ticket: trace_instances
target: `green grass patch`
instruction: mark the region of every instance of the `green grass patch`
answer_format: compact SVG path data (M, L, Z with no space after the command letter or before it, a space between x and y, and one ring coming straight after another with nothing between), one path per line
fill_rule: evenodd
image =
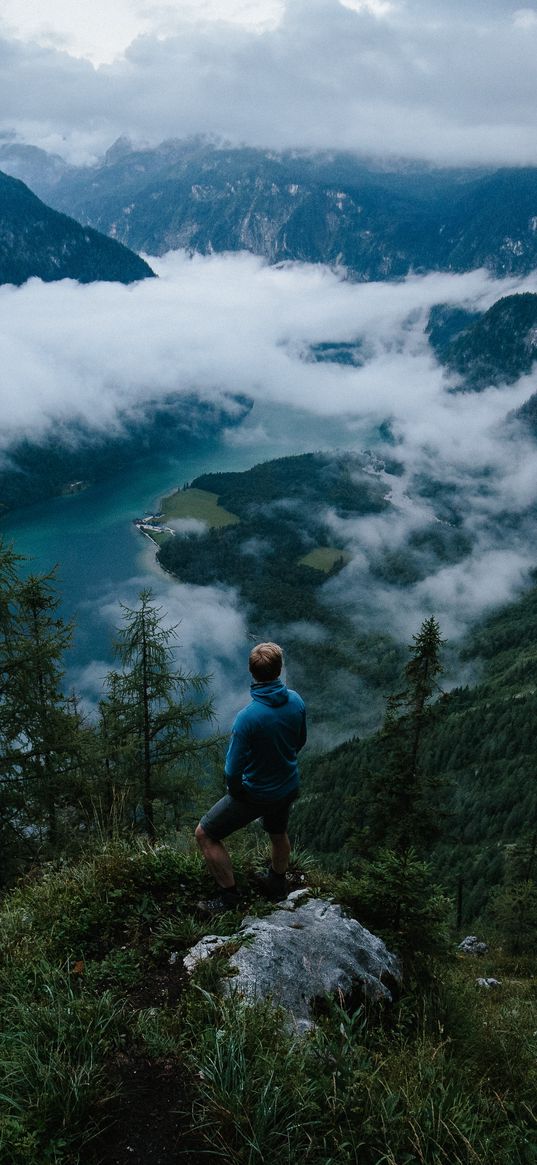
M156 531L151 531L147 529L144 531L155 544L159 546L163 545L169 538L174 536L169 533L162 532Z
M316 548L298 560L301 565L305 565L322 572L329 573L337 563L346 564L350 559L350 555L346 552L338 548L332 547L322 546Z
M212 528L221 527L238 523L240 519L234 514L219 505L218 494L192 487L184 490L179 490L162 501L162 511L167 521L178 518L193 518L205 522Z

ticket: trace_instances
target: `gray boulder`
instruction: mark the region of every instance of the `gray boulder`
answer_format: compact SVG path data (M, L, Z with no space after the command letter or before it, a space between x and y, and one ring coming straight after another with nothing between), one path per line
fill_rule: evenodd
M471 935L465 937L459 945L457 949L463 953L478 956L485 955L488 951L488 945L480 940L475 935Z
M288 1011L298 1029L304 1031L313 1026L312 1009L315 1001L330 995L350 997L358 988L367 999L392 1001L401 983L401 969L397 957L389 952L382 940L370 933L357 921L344 915L341 907L328 900L307 898L307 891L299 890L292 894L265 918L245 917L238 933L230 937L207 936L194 946L183 961L189 973L203 960L229 944L242 943L229 960L231 975L222 982L222 993L238 995L249 1001L268 998Z
M476 980L476 985L481 988L490 989L496 989L501 987L502 983L493 977L478 977Z

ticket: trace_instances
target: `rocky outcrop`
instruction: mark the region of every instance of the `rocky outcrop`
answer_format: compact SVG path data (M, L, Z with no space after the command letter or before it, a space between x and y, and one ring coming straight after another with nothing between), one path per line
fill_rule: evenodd
M307 897L307 890L293 892L271 915L264 918L245 917L238 933L230 937L207 936L192 948L183 961L189 973L202 961L225 947L239 945L229 960L230 975L222 981L222 993L242 996L247 1001L268 999L287 1010L298 1031L306 1031L312 1026L316 1004L330 995L349 998L359 991L369 1000L392 1002L401 984L401 969L397 957L389 952L382 940L369 932L354 919L346 917L341 907L329 900Z
M488 945L484 942L479 940L477 936L473 935L465 937L459 945L457 949L462 953L476 956L485 955L488 951Z

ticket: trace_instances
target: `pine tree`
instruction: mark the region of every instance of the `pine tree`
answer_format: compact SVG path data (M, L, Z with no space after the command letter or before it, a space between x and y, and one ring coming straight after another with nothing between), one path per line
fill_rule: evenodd
M133 779L136 757L136 739L129 733L132 718L130 706L126 707L123 701L121 677L116 671L110 671L106 678L107 695L99 702L99 714L97 726L97 737L99 753L99 766L102 774L99 789L98 819L105 834L112 837L122 826L126 805L130 805L133 815L135 804L135 783Z
M6 882L8 868L21 848L29 848L23 833L19 827L20 791L15 781L8 757L13 735L13 710L10 698L13 675L12 647L16 625L16 594L18 583L17 565L22 559L0 538L0 884Z
M59 602L54 589L54 572L44 575L32 575L22 580L15 574L12 562L9 584L9 601L4 587L1 618L3 622L1 648L2 668L1 733L2 788L4 807L10 814L10 825L21 847L29 850L44 842L47 852L56 852L60 839L60 811L73 804L73 794L81 778L81 744L80 717L62 692L63 656L71 640L72 628L56 615Z
M405 687L389 698L384 728L378 740L378 765L367 783L367 828L356 836L355 845L358 850L363 846L358 863L359 876L357 893L369 922L388 932L409 963L418 966L420 961L443 951L445 943L445 921L448 904L432 880L424 855L439 831L440 821L436 783L422 764L422 748L432 713L430 703L437 690L437 678L441 670L439 654L442 643L439 626L434 617L425 620L410 646L411 658L405 669Z
M204 695L207 683L206 677L177 669L175 648L176 627L165 627L165 613L154 604L151 590L142 590L137 610L123 607L124 625L118 634L116 648L123 670L112 673L108 681L109 698L108 703L109 722L112 726L113 749L108 758L129 758L131 785L141 799L145 828L151 840L156 837L154 805L156 798L163 795L172 803L176 802L177 787L200 761L215 753L215 739L200 739L194 735L195 725L212 718L212 704Z
M401 853L412 848L420 853L427 850L437 835L440 827L438 805L432 795L437 788L436 783L421 763L422 746L431 716L430 702L438 690L437 679L442 670L439 655L442 642L439 625L434 616L425 620L410 646L411 658L405 669L406 684L402 691L389 697L383 732L385 762L374 778L372 791L371 838Z
M68 803L71 781L79 775L78 722L62 690L63 670L63 657L71 641L72 627L56 616L59 601L53 587L54 576L53 572L46 575L31 575L18 585L16 599L16 615L13 638L9 647L10 677L7 700L10 717L10 742L7 752L7 761L22 790L26 815L33 825L44 819L49 848L54 850L59 840L58 810L60 802Z

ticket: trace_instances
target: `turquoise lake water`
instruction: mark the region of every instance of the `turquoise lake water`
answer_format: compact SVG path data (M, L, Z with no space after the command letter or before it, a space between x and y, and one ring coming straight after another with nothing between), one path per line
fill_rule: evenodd
M101 614L102 595L123 599L129 580L155 569L148 541L133 527L132 520L154 510L160 497L202 473L223 470L244 470L263 460L310 450L336 448L362 448L368 443L366 434L350 434L343 419L320 418L278 406L256 406L239 428L212 435L205 439L184 438L174 457L157 457L136 463L113 478L73 496L58 498L8 514L0 524L0 534L13 543L17 552L29 557L28 568L40 573L58 565L58 587L62 600L61 615L76 622L74 641L67 660L68 672L78 673L94 660L112 660L110 624ZM168 579L166 586L174 586L173 580L159 571L159 582Z

